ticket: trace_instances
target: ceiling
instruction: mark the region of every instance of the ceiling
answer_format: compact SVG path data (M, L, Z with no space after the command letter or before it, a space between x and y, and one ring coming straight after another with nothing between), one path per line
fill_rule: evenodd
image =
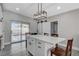
M4 9L17 13L22 15L27 16L32 18L34 13L37 13L35 12L39 9L37 9L38 5L37 3L4 3L3 5ZM74 10L79 8L79 3L43 3L43 9L47 11L48 15L47 13L48 17L62 13L69 11ZM15 9L20 9L18 10Z

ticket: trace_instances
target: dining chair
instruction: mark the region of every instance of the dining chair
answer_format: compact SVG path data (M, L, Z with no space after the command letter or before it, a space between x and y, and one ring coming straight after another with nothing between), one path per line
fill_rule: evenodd
M51 57L52 55L59 56L71 56L72 52L72 49L73 39L69 39L67 42L67 47L65 49L58 46L58 44L56 44L56 47L52 49L51 50Z

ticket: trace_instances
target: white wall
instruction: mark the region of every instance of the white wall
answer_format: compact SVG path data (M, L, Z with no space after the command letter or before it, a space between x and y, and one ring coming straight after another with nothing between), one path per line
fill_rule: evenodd
M0 4L0 21L3 16L2 15L2 9Z
M50 22L52 20L58 20L58 33L60 37L69 38L74 38L74 42L73 46L75 49L79 49L79 43L78 45L79 41L79 10L75 10L75 11L68 12L63 14L60 14L59 17L57 15L58 18L57 19L53 17L50 18ZM62 42L64 44L67 42ZM55 15L55 17L56 17L56 16Z
M30 23L30 32L36 32L36 28L37 29L35 25L36 23L34 21L33 22L31 18L20 15L14 13L9 11L4 11L3 13L4 17L3 22L3 27L4 39L5 39L4 42L5 44L9 44L11 40L11 22L15 20L16 21L28 23Z

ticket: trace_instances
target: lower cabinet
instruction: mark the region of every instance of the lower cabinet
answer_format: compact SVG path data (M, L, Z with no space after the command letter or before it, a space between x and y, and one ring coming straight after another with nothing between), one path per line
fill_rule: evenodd
M28 39L27 40L27 48L30 53L35 56L44 56L45 54L45 45L44 47L45 43L39 40L31 38L30 38Z
M45 50L45 48L44 44L45 46L44 42L40 41L41 40L36 40L36 52L37 54L35 55L40 56L44 56L45 55L45 51L44 53Z
M35 41L32 37L32 40L30 37L27 41L27 48L29 52L33 55L35 55Z

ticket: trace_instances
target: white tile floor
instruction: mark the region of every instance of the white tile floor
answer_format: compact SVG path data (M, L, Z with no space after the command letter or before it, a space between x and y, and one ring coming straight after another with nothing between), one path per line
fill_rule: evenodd
M21 41L26 39L26 35L22 35L22 39L21 40L21 35L15 35L17 36L12 35L11 38L11 42L16 42Z
M4 49L0 51L0 55L3 56L27 56L26 51L26 49L25 42L19 42L21 43L9 44L11 45L6 45Z

